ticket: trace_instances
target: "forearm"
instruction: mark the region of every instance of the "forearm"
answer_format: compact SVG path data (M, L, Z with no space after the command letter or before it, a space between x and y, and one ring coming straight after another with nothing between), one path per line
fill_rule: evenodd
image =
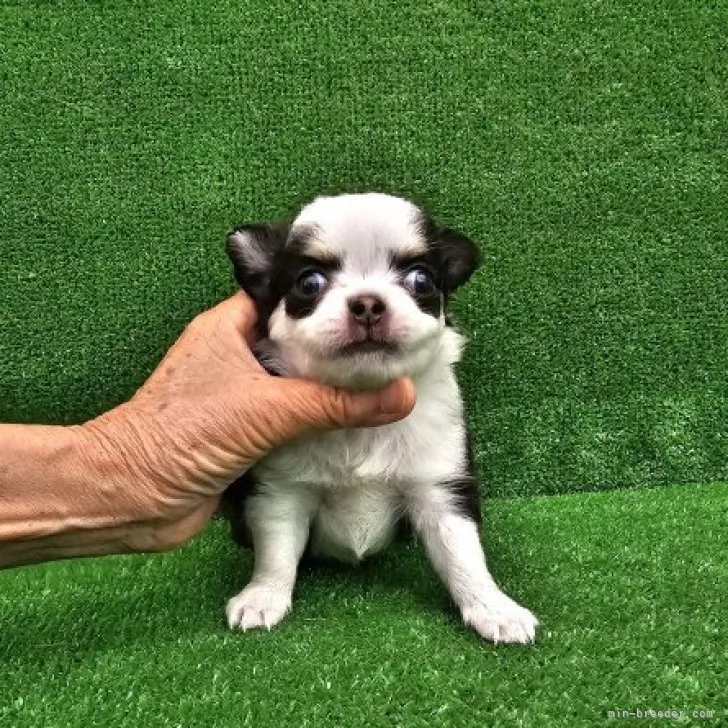
M99 448L99 444L81 427L0 424L0 568L53 559L126 551L130 531L137 528L141 515L129 493L118 493L122 483L115 473L112 459Z

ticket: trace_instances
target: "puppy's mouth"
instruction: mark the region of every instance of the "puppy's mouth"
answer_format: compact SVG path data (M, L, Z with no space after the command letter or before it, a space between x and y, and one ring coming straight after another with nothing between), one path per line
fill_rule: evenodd
M352 356L366 354L396 354L399 350L399 346L391 341L377 340L370 338L357 341L351 341L339 347L338 353L343 356Z

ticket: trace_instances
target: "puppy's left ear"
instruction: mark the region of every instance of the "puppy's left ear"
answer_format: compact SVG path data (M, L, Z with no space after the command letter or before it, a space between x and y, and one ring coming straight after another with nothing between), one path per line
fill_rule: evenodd
M442 274L444 293L449 294L468 281L472 274L480 265L482 261L482 256L476 244L462 233L447 227L431 222L428 233L432 246L438 251L440 269Z
M256 223L241 225L227 235L226 250L233 265L234 276L241 288L259 304L264 301L269 291L271 269L275 255L285 244L289 229L289 225L281 224Z

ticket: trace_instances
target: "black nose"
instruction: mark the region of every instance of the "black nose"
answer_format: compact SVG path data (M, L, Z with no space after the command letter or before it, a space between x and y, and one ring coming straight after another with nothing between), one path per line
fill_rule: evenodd
M386 310L386 306L383 300L377 296L369 295L352 297L348 302L348 307L355 321L366 326L371 326L379 322Z

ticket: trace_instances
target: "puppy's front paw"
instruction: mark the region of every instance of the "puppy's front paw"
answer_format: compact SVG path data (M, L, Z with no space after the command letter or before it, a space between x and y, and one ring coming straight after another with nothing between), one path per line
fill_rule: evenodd
M484 638L496 644L502 643L511 644L526 644L534 641L538 621L534 615L501 592L495 592L491 594L487 594L463 606L461 611L465 624L471 626Z
M289 590L274 584L256 584L250 583L239 594L229 600L226 607L226 611L229 627L233 629L239 628L243 630L263 627L269 630L279 622L291 610L291 594Z

